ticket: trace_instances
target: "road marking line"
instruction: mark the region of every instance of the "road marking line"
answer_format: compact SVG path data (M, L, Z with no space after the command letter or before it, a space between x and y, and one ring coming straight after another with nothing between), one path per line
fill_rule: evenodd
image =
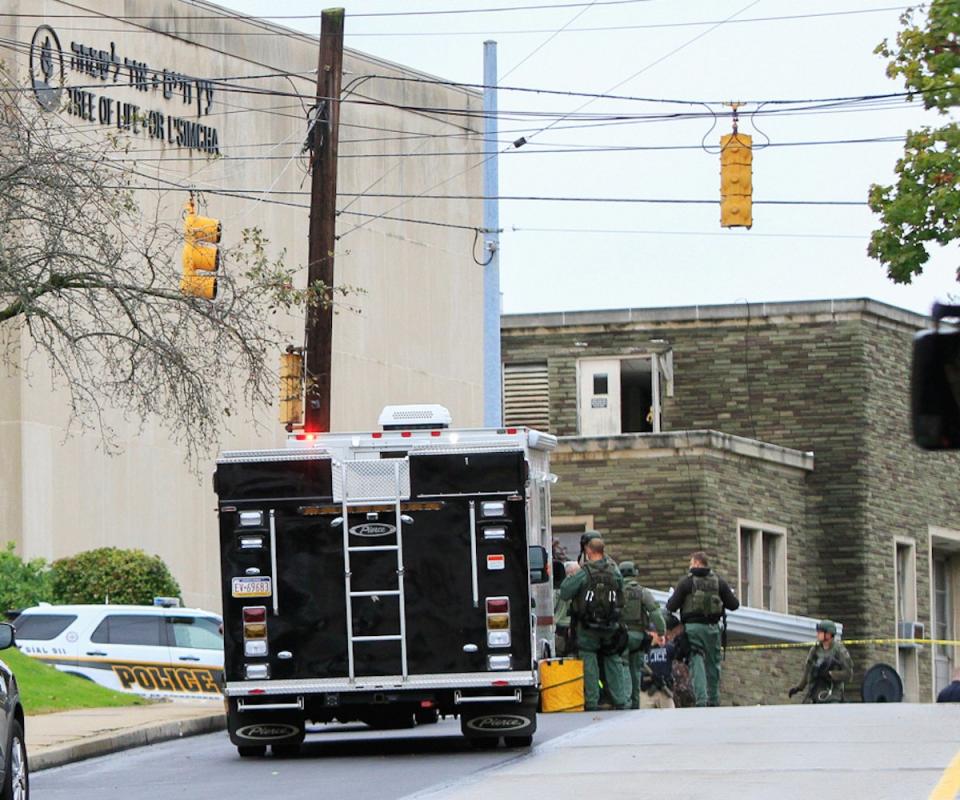
M944 771L938 783L929 796L929 800L955 800L957 794L960 789L960 752L958 752Z

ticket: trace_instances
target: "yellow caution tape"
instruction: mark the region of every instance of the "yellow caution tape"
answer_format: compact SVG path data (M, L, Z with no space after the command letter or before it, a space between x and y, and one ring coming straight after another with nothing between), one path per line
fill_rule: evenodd
M862 645L916 644L950 646L960 646L960 640L917 638L884 638L841 640L845 646ZM816 641L794 643L780 643L733 645L727 647L726 651L774 650L783 649L808 648L816 644Z

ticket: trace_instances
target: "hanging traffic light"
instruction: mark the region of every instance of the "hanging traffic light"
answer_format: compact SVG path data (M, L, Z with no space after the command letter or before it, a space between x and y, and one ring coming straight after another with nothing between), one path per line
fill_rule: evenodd
M735 127L733 133L721 137L721 227L752 227L752 137L738 132Z
M302 351L290 346L280 357L280 367L279 416L280 422L286 425L289 432L295 424L301 424L303 417L303 390L304 386L303 359Z
M186 205L186 211L184 225L184 245L182 261L183 270L180 285L181 294L211 300L215 299L217 291L216 273L219 268L220 260L218 244L221 238L221 224L219 220L197 215L192 197Z

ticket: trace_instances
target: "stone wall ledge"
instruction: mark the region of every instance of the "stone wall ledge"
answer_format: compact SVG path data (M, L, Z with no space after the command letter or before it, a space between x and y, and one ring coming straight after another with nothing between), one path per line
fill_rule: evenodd
M658 433L637 433L612 436L563 436L558 438L558 446L552 457L555 461L578 460L584 456L598 458L659 458L698 454L704 452L730 453L808 472L814 471L814 453L796 450L753 439L731 435L712 430L692 430Z
M501 325L504 330L518 330L540 328L575 328L614 325L624 325L648 328L672 324L709 323L713 325L741 321L747 324L829 321L870 317L914 329L921 329L929 325L929 318L917 313L867 298L782 302L767 302L652 308L630 308L583 311L552 312L502 315Z

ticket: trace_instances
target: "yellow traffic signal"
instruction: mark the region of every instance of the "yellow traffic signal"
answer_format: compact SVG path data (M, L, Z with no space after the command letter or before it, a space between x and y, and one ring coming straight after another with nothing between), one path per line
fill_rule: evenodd
M721 137L721 227L752 227L752 136L735 132Z
M218 244L221 238L221 222L216 219L198 216L192 199L187 203L184 227L184 245L182 261L183 270L179 289L184 295L212 300L217 296L217 280L215 275L219 268L220 260Z
M292 347L280 355L280 365L279 418L280 422L288 426L288 430L294 425L302 422L303 414L303 354Z

